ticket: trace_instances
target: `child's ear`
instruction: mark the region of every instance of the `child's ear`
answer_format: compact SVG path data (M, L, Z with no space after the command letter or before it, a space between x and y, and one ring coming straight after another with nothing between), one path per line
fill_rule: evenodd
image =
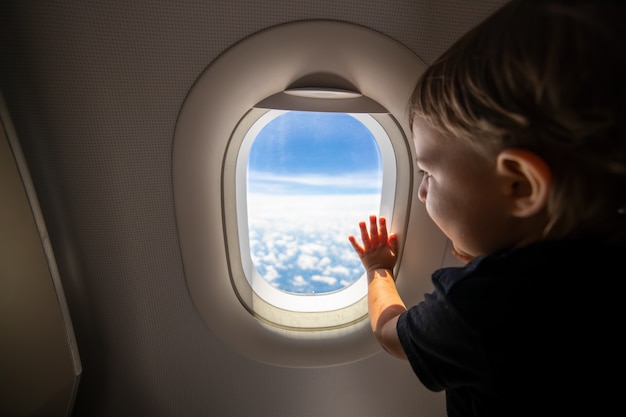
M544 160L532 152L521 149L505 149L497 155L497 170L503 182L504 192L511 202L511 214L516 217L524 218L532 216L545 208L549 198L551 187L551 172Z

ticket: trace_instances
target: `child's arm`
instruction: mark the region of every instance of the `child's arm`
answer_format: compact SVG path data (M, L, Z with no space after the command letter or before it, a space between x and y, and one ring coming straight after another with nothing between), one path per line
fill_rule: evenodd
M376 216L371 215L370 220L370 232L368 233L366 222L359 223L363 245L359 244L354 236L349 236L349 240L360 258L366 270L368 279L368 303L369 315L372 329L378 341L385 350L394 356L405 359L405 355L397 334L396 327L398 316L407 310L398 293L393 275L393 269L397 260L398 241L395 234L388 234L386 226L386 219L381 217L377 226Z

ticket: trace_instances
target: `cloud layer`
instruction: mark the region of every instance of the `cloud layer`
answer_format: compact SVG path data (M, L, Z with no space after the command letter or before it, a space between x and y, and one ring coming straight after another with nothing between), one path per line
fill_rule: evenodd
M342 196L324 195L271 196L259 194L248 194L248 214L250 245L252 260L261 276L273 286L287 292L311 294L332 292L345 288L361 277L364 272L361 262L347 239L350 234L359 236L358 222L367 219L370 214L378 214L381 197L377 194L341 195Z

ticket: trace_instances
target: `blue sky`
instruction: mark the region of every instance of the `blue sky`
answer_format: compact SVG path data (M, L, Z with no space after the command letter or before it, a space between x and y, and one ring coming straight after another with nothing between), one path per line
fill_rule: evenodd
M372 134L362 123L348 114L339 113L295 112L291 111L279 116L266 125L257 136L250 150L248 170L248 182L249 192L277 194L323 194L380 193L382 169L378 147Z

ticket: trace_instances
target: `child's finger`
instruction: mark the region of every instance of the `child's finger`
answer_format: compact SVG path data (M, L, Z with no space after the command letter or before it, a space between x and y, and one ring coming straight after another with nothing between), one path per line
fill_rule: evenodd
M370 215L370 238L373 244L377 245L379 241L378 230L377 220L376 216L372 215L371 217Z
M388 239L388 234L386 226L386 220L384 217L380 217L379 220L379 238L381 242L387 243Z
M364 252L364 248L359 244L354 236L350 235L348 238L352 246L356 253L360 256L362 256Z
M390 249L396 254L397 254L398 250L398 244L397 235L394 233L393 233L389 235L389 237L388 241Z
M361 233L361 237L363 244L364 249L365 249L369 248L370 244L370 237L368 232L367 227L365 222L360 222L359 225Z

